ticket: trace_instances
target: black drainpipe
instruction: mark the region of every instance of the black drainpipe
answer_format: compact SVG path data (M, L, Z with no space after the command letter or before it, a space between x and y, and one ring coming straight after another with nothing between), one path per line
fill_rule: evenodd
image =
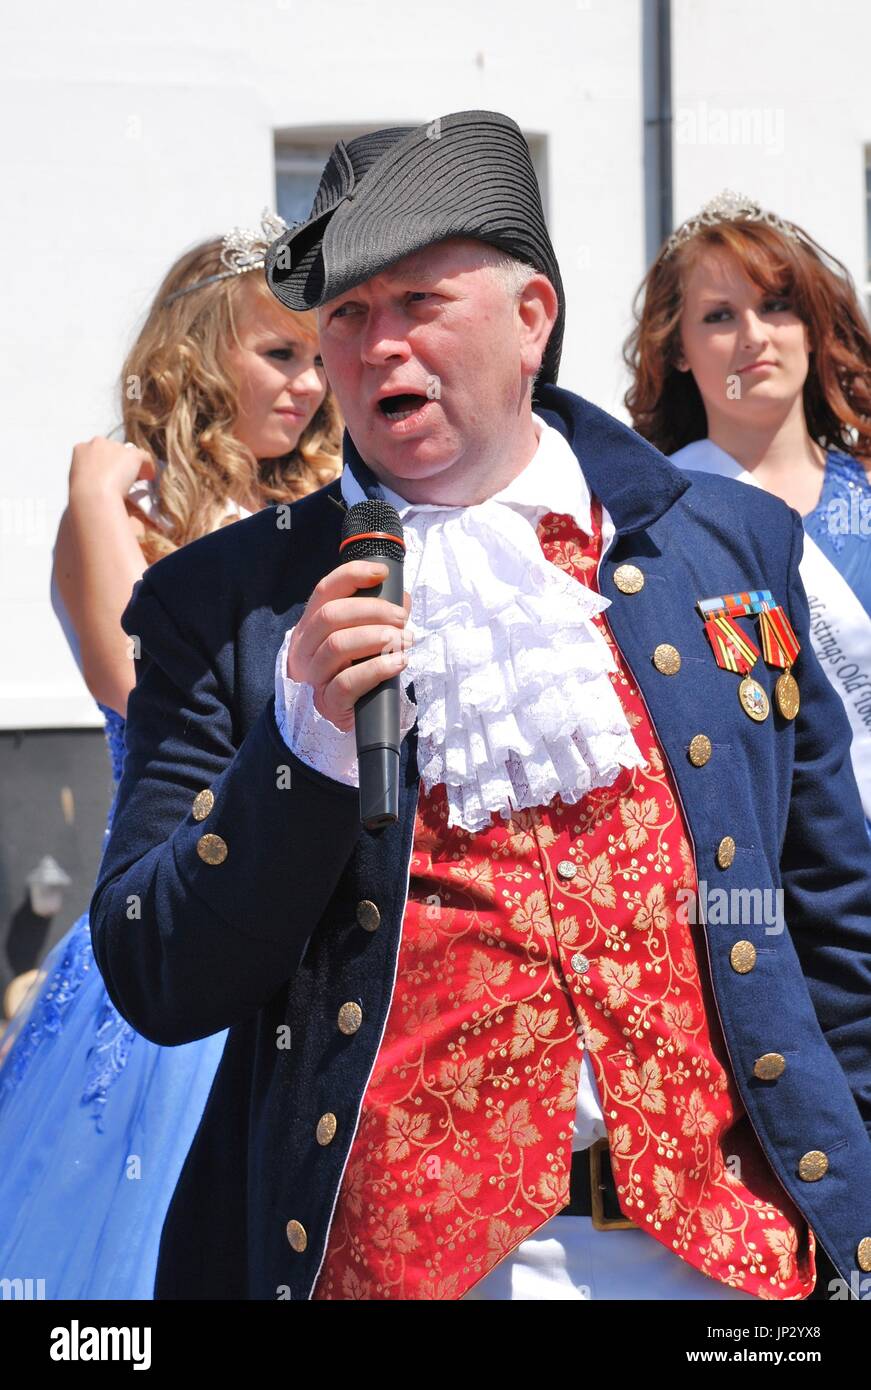
M647 265L652 263L662 242L673 230L672 106L671 95L671 0L642 0L643 12L644 181L645 203L645 248Z

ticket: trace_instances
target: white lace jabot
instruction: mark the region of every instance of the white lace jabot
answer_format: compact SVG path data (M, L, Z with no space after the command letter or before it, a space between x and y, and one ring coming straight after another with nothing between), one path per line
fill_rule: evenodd
M493 811L508 819L515 810L548 804L556 794L571 805L592 788L612 784L622 767L646 766L607 673L615 668L607 643L591 619L611 603L546 560L535 527L541 516L549 512L571 515L588 535L591 529L590 495L573 449L558 431L533 414L539 444L531 462L508 486L480 504L465 507L410 503L384 485L384 495L401 516L406 544L404 587L412 594L410 625L415 640L402 678L413 681L418 721L418 769L428 791L441 782L446 784L450 823L474 832L488 826ZM365 496L347 466L340 479L343 496L349 507Z

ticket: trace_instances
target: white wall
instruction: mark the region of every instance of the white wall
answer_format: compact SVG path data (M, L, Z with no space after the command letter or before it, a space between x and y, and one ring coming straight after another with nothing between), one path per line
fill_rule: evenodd
M48 601L51 546L65 499L71 446L117 424L115 382L127 344L161 276L182 248L237 224L256 226L262 205L274 203L274 132L321 126L360 128L419 121L464 108L500 109L548 142L549 219L567 290L568 316L561 382L618 414L625 383L619 357L634 291L644 272L641 0L542 0L537 4L407 0L196 0L180 5L174 0L45 0L38 6L4 7L0 28L0 166L6 214L0 223L4 339L1 384L4 429L0 479L0 729L99 724L99 715L70 657ZM849 0L673 0L675 217L680 221L727 184L800 221L863 278L865 249L863 145L871 136L871 97L865 75L871 30L871 8Z
M871 47L871 7L860 0L702 0L673 0L673 80L675 188L675 220L682 221L725 186L750 195L763 205L800 224L848 266L861 291L864 287L866 248L864 173L864 145L871 141L871 88L867 76Z
M549 141L552 229L571 301L562 382L609 405L615 401L620 310L641 269L640 17L637 0L544 0L533 8L516 0L452 3L267 0L96 0L43 0L42 4L4 8L0 49L0 161L7 214L0 223L5 361L1 380L5 447L0 456L0 728L98 724L100 717L70 657L48 602L51 547L63 507L72 445L116 425L115 380L130 336L166 267L185 246L235 225L257 225L261 206L274 203L273 132L322 124L363 128L426 120L459 108L501 109Z

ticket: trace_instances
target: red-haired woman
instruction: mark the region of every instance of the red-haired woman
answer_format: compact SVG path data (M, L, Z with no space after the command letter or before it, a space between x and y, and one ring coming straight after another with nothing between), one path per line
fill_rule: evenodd
M842 697L853 728L852 759L871 832L871 358L871 335L847 269L800 228L727 189L667 239L635 298L635 326L623 349L633 379L624 399L635 429L683 468L708 470L760 486L781 498L801 515L806 530L801 572L810 603L812 640L828 676Z

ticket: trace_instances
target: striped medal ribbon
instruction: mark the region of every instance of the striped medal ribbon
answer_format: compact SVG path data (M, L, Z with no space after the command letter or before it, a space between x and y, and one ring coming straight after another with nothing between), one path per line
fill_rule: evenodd
M742 674L738 690L739 702L748 716L758 722L765 720L771 710L767 694L761 685L749 674L759 656L759 649L737 624L735 618L753 611L764 611L748 605L766 602L759 591L753 591L753 597L749 594L728 595L717 598L700 600L698 606L704 621L704 629L718 664L722 669Z
M800 705L799 688L791 669L800 650L800 645L784 609L778 604L759 613L759 632L763 658L766 663L784 668L775 685L775 696L780 713L787 719L792 720L797 715Z

